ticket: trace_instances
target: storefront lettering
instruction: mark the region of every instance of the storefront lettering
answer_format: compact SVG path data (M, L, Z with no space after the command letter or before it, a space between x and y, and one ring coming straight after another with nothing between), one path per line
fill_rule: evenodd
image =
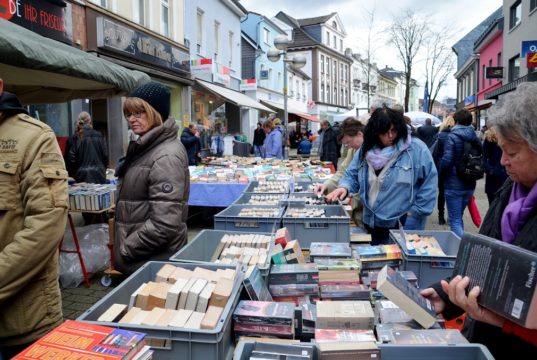
M5 9L5 5L0 4L0 8L8 11L0 11L0 17L11 21L14 17L20 19L20 21L26 21L34 24L38 24L46 28L61 32L65 32L64 21L62 17L41 9L38 9L30 3L21 4L21 0L9 0L7 3L7 9Z
M151 56L155 56L155 47L151 44L150 40L142 38L139 38L138 41L137 46L138 48L141 52Z

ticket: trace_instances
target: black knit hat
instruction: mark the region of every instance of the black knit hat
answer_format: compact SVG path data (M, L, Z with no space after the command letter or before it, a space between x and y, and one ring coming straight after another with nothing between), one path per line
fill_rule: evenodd
M129 95L129 97L134 97L139 98L145 101L151 105L161 116L163 122L167 120L169 116L170 108L170 92L168 88L158 83L154 82L150 82L139 87L133 90Z

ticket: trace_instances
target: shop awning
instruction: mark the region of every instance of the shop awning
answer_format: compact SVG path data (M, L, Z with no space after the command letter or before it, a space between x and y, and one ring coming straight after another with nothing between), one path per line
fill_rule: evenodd
M255 100L241 93L222 86L216 85L212 83L197 79L196 78L196 82L204 88L209 91L224 98L228 101L236 105L246 107L253 108L269 112L273 112L273 110L261 104Z
M92 98L103 98L126 94L140 84L150 81L149 76L142 72L130 70L73 47L45 37L5 20L0 20L0 75L4 81L5 90L15 93L24 104L65 102L73 99Z
M299 110L288 105L288 113L290 113L298 116L305 119L316 122L320 122L320 119L312 115L307 114L303 111ZM267 100L259 100L263 103L266 104L266 105L279 110L284 111L284 108L282 104L274 102Z

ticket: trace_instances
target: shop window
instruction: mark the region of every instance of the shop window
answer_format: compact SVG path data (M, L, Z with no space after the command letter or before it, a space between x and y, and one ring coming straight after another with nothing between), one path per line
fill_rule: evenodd
M509 68L508 81L511 82L519 78L520 76L520 59L518 55L509 60Z

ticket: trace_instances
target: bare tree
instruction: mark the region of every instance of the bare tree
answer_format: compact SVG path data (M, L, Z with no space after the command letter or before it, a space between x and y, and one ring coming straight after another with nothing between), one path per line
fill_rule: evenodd
M364 10L365 15L364 16L368 23L368 29L366 42L365 55L366 59L365 63L366 69L365 69L367 81L367 105L368 109L370 108L371 90L371 83L372 77L371 71L374 53L374 49L372 47L372 38L374 34L373 31L375 15L376 7L376 1L375 6L372 10Z
M440 90L447 84L448 77L452 75L454 68L454 58L449 44L452 43L452 32L449 26L444 26L442 29L430 31L425 42L426 57L425 62L426 81L429 89L429 96L427 104L427 108L430 113Z
M417 16L412 10L408 9L401 14L395 17L392 24L386 29L389 37L388 43L394 46L397 50L399 58L402 60L404 66L405 88L404 107L407 112L408 107L410 92L412 72L415 59L423 45L424 37L427 28L424 16Z

